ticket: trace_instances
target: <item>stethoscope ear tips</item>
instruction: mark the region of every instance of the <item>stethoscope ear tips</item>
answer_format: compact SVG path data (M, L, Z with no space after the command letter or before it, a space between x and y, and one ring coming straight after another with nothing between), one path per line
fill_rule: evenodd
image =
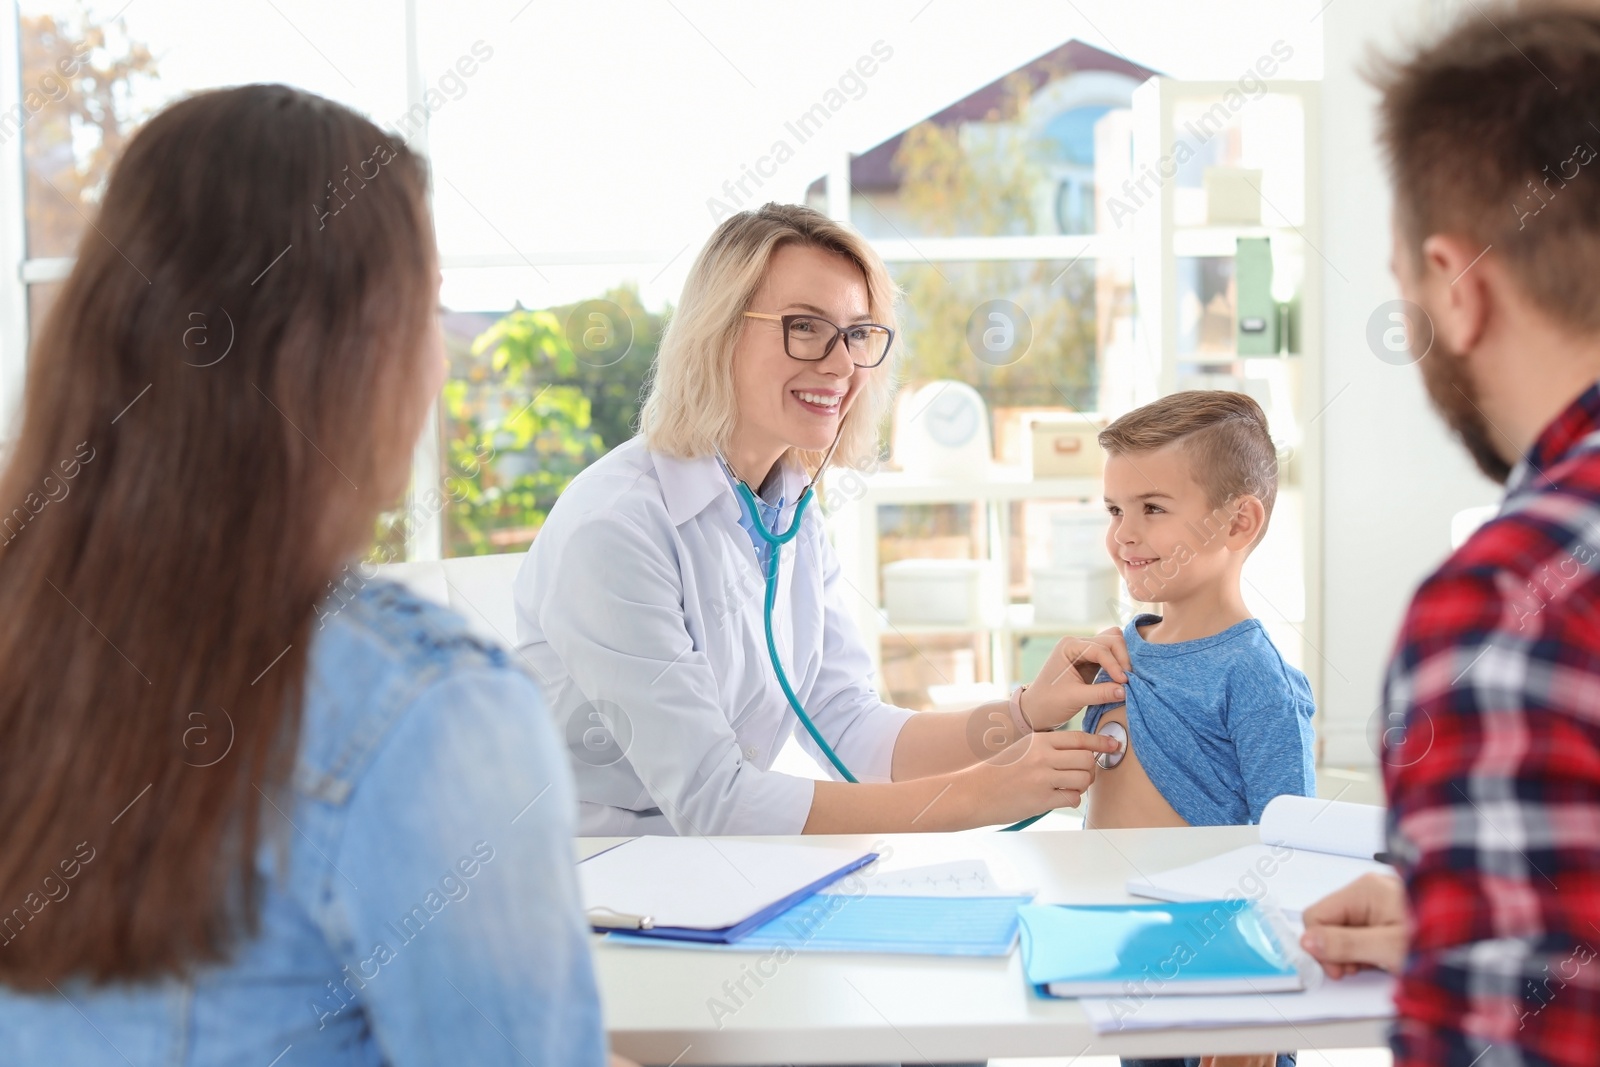
M1128 733L1122 724L1114 721L1109 721L1102 724L1096 731L1097 735L1106 736L1119 742L1120 746L1115 752L1099 752L1096 757L1096 765L1103 770L1114 768L1121 762L1127 752L1128 742Z

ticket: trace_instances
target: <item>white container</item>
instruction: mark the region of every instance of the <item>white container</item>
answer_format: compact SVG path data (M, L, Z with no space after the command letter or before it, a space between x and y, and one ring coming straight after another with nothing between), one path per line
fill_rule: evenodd
M897 404L893 436L893 452L896 463L911 479L942 482L987 480L992 462L992 439L989 410L980 392L965 382L946 380L928 383Z
M1055 511L1050 518L1049 561L1053 569L1103 568L1112 566L1105 543L1109 517L1103 509L1073 508Z
M891 623L898 625L944 625L964 627L979 627L997 624L1002 610L998 569L992 560L908 559L883 565L884 606Z
M1242 225L1257 226L1261 224L1262 184L1262 171L1258 169L1218 166L1205 167L1203 178L1206 202L1206 220L1209 225Z
M1116 618L1121 578L1108 561L1104 567L1032 568L1034 623L1059 623L1079 625L1096 625L1110 622Z

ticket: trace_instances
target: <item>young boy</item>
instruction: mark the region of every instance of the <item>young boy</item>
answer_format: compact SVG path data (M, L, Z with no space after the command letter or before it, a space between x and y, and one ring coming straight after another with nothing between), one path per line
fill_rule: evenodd
M1108 722L1120 723L1128 737L1121 762L1100 772L1090 790L1086 826L1099 828L1257 823L1267 802L1279 794L1314 795L1313 700L1305 675L1284 661L1257 620L1251 617L1240 594L1241 567L1266 530L1276 496L1278 464L1264 414L1253 398L1234 392L1190 391L1169 396L1122 416L1098 436L1106 452L1105 499L1110 518L1106 545L1134 600L1162 605L1162 615L1139 614L1123 631L1130 664L1125 704L1090 706L1083 729L1094 732Z

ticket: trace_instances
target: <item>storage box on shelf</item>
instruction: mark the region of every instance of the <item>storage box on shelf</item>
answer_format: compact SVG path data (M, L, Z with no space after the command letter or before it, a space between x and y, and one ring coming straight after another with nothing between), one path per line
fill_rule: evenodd
M1104 453L1097 441L1097 435L1108 424L1108 420L1096 414L1080 413L1063 413L1054 415L1036 414L1025 417L1028 436L1030 470L1034 479L1055 478L1099 478L1103 470Z
M1116 612L1107 605L1120 591L1114 570L1102 570L1093 581L1110 579L1109 596L1099 597L1099 610L1073 611L1100 591L1052 589L1052 601L1039 616L1034 603L1008 603L1012 576L1025 568L1014 568L1012 557L1012 506L1020 502L1053 501L1092 503L1079 517L1050 521L1048 562L1109 567L1103 540L1103 515L1098 510L1102 489L1099 476L1033 479L1026 468L994 465L983 480L951 481L913 477L900 472L881 472L860 480L828 518L850 596L848 605L873 657L875 669L882 670L883 641L916 641L961 634L987 642L990 654L975 683L1004 691L1021 679L1019 642L1030 635L1046 640L1069 633L1093 633L1115 622ZM899 560L879 567L880 508L889 505L928 505L966 503L979 509L983 536L978 539L980 560ZM983 599L976 612L966 613L976 595ZM984 584L991 592L974 592Z
M1119 575L1110 565L1104 566L1034 568L1031 572L1033 587L1034 622L1041 625L1053 623L1082 627L1092 626L1115 617L1120 583Z
M897 626L950 626L974 628L996 625L1000 621L1001 589L998 571L993 560L941 559L905 559L886 564L882 567L884 608L891 624Z
M1049 519L1048 565L1030 567L1031 597L1036 625L1061 624L1078 627L1091 627L1117 616L1121 583L1106 546L1107 515L1100 507L1077 507L1054 512Z

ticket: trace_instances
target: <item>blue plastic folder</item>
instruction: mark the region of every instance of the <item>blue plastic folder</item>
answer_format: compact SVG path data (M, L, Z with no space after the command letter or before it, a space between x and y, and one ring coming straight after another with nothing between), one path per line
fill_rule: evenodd
M775 950L983 957L1007 956L1018 939L1018 909L1030 901L1031 896L960 897L815 894L732 943L703 946L753 951ZM660 945L661 941L626 932L612 932L608 942Z
M1022 951L1026 977L1039 994L1060 997L1141 995L1212 994L1295 991L1303 988L1302 979L1262 912L1248 900L1219 900L1176 904L1027 906L1020 909Z

